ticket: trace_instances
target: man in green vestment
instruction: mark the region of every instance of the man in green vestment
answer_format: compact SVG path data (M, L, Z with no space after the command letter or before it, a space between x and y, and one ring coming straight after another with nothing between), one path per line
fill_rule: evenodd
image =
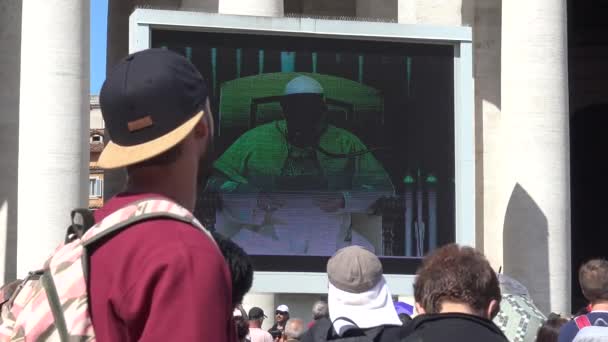
M255 240L255 245L266 254L297 254L330 255L337 249L350 244L366 244L365 239L358 241L359 235L351 231L350 213L368 213L373 203L380 197L393 194L393 186L385 170L359 138L347 131L327 123L323 87L315 80L306 76L299 76L288 83L281 103L285 119L258 126L243 134L214 164L215 174L210 181L210 187L224 193L224 199L231 198L229 194L251 195L256 204L250 204L251 212L242 208L230 213L230 207L226 213L233 224L218 222L218 229L229 235L238 242L242 241L247 251L256 255L249 246L254 236L238 236L242 229L271 239L270 244ZM313 234L298 234L293 230L304 225L308 229L313 229L329 240L317 245ZM318 210L316 222L305 219L315 212L311 208ZM282 227L289 236L287 240L297 240L290 243L281 238ZM380 233L381 227L367 227ZM222 229L222 225L232 227L232 229Z

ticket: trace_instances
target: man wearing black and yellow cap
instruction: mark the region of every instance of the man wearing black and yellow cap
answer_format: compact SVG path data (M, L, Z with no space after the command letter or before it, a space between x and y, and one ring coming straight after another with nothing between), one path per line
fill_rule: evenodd
M208 235L186 223L168 219L155 219L137 223L116 235L93 251L90 260L89 290L92 319L98 341L235 341L235 329L231 319L232 311L230 273L220 251ZM170 51L153 49L136 53L125 58L109 73L100 93L101 110L111 139L99 159L99 166L108 169L127 167L128 182L124 192L109 200L105 206L96 212L96 220L99 221L128 204L150 198L162 198L170 200L191 211L195 204L197 184L205 181L210 165L209 157L213 136L213 121L209 107L208 94L202 77L193 65L184 58Z

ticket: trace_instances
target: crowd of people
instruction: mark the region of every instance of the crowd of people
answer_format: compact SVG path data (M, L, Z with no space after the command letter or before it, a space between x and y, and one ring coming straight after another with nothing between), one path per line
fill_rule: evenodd
M473 248L451 244L440 247L424 258L414 280L414 305L394 301L379 258L366 248L353 245L339 249L329 260L326 267L328 283L327 300L313 304L311 319L291 317L288 305L279 305L274 312L274 323L268 331L262 329L263 322L268 318L262 308L254 307L246 311L242 305L243 299L252 286L254 269L250 258L239 245L219 234L212 234L199 227L197 221L173 215L134 222L126 219L119 228L132 224L129 228L111 236L90 250L86 271L88 308L76 322L67 315L59 323L38 330L39 335L27 335L36 330L14 330L15 340L28 340L28 336L50 336L55 331L67 339L72 329L90 318L96 341L151 341L284 342L363 341L390 342L481 341L486 342L529 341L504 331L495 323L503 300L500 278L483 254ZM198 184L204 184L210 174L214 127L207 91L202 76L186 58L167 50L151 49L130 55L108 74L100 95L100 103L107 128L112 139L99 159L99 166L107 168L127 167L128 183L125 191L112 198L95 216L97 222L116 218L111 214L130 203L137 203L148 198L162 198L193 212ZM590 304L588 308L573 319L552 314L532 336L538 342L608 341L608 260L592 260L580 267L579 278L581 287ZM2 313L13 319L26 311L14 312L4 305ZM64 284L55 280L56 293L63 294ZM530 324L524 318L517 329L518 334ZM0 321L0 332L8 334L8 324ZM56 321L59 316L56 308L52 314ZM157 208L139 208L143 211Z
M290 317L287 305L276 307L274 324L269 331L261 330L262 324L267 317L262 309L255 307L246 312L240 304L252 285L253 267L248 255L235 243L216 233L212 238L193 229L191 225L168 218L141 222L105 242L91 254L90 281L91 314L97 338L101 341L138 340L228 341L268 342L273 341L403 341L407 342L460 341L508 341L507 335L492 321L501 309L501 290L498 276L482 253L472 248L453 244L441 247L424 259L414 281L415 318L409 317L413 310L404 303L394 303L379 257L365 248L350 245L339 250L327 262L328 293L326 302L314 303L312 322ZM189 210L194 209L198 185L205 183L211 172L214 125L208 93L201 75L189 61L175 53L160 49L150 49L127 56L108 76L100 95L102 113L112 140L99 158L99 166L108 168L127 167L128 183L126 190L109 201L97 214L98 221L125 204L153 196L169 199ZM581 332L608 335L602 330L608 321L608 261L594 260L582 266L579 276L583 292L590 303L589 312L572 320L551 316L539 330L538 341L582 341Z
M415 302L417 316L412 319L413 308L404 302L392 302L390 291L383 276L381 263L375 255L363 248L355 246L342 249L331 258L327 266L327 274L329 282L328 301L318 300L312 307L311 321L307 324L301 318L290 318L288 306L283 304L276 308L274 325L267 332L261 328L266 316L261 308L253 307L247 314L240 304L234 311L235 324L239 327L238 342L261 342L388 341L423 342L446 341L474 341L579 342L608 341L608 260L594 259L584 264L579 271L580 284L590 304L575 315L566 317L552 312L538 329L534 330L531 338L522 338L501 330L494 322L500 309L501 293L499 278L481 253L472 248L452 244L440 248L425 259L417 274L414 286ZM519 329L524 329L531 323L524 320Z

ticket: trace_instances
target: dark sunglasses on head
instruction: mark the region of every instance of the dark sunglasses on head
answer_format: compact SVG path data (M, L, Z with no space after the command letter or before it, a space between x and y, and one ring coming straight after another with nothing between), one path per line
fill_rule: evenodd
M282 315L284 316L288 314L287 312L281 311L276 311L275 314L278 315Z

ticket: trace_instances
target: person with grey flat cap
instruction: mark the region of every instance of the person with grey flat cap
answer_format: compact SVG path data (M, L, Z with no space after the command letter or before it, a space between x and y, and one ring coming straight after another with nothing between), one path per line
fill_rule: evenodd
M360 341L389 342L402 341L404 329L393 304L391 292L383 275L383 268L378 257L369 251L359 246L351 246L339 250L329 261L327 265L327 273L329 281L328 295L329 317L318 320L315 324L304 336L300 341L305 342L342 341L356 342Z

